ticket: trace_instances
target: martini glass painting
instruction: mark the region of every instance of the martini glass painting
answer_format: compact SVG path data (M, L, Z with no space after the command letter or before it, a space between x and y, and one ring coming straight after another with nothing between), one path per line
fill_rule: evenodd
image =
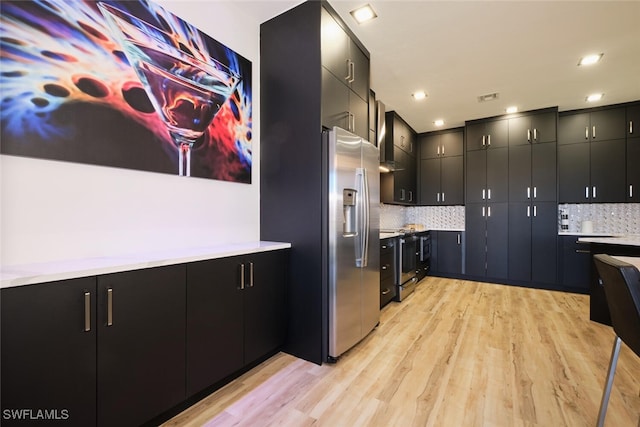
M207 57L207 61L196 58L188 52L167 33L136 17L105 3L98 3L100 8L113 34L120 43L128 60L144 87L155 110L167 127L169 133L179 152L179 176L190 176L190 161L191 149L211 123L222 106L232 94L241 78L229 68L212 58Z

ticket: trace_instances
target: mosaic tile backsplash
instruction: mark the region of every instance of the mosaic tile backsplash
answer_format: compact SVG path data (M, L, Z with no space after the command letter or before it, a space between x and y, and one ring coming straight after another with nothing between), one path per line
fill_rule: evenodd
M593 233L598 234L604 233L611 234L640 234L640 203L622 203L618 204L558 204L558 230L561 231L561 210L568 214L568 232L580 233L582 221L591 221L593 225ZM407 224L422 224L429 229L465 229L465 206L429 206L409 207L381 204L380 221L380 229L395 229L400 228Z
M380 228L385 229L393 229L402 227L406 224L422 224L428 229L451 230L449 229L460 230L465 228L465 211L464 206L432 206L406 207L381 204L381 223Z
M581 232L582 221L591 221L593 225L593 233L600 233L623 234L640 234L640 203L622 203L618 204L559 204L558 209L558 230L561 230L560 215L563 210L568 216L568 232Z

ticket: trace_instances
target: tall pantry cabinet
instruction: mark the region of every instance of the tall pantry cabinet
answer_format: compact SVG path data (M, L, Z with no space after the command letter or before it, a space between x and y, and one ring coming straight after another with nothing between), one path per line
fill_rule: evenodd
M328 338L327 267L323 237L323 225L326 212L325 188L327 179L323 166L328 160L322 145L322 130L336 125L369 139L369 53L326 1L305 2L262 24L260 28L261 58L261 155L260 180L261 240L291 242L293 249L290 256L290 278L287 293L288 332L284 350L309 361L321 363L326 359Z

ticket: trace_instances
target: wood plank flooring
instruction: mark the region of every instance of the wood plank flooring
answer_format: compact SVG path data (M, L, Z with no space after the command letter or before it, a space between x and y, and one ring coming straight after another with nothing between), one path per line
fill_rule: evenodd
M314 365L281 352L167 422L164 426L400 426L595 426L614 335L612 329L589 320L589 296L467 281L428 277L419 284L415 293L402 303L391 303L382 310L380 326L335 364ZM623 343L607 414L606 427L640 427L640 359Z

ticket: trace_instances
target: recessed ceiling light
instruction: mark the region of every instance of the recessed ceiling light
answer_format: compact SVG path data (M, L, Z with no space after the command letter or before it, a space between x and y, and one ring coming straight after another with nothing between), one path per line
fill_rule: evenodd
M507 108L506 109L506 113L511 114L512 114L518 111L518 108L515 106L511 106Z
M360 24L367 21L371 20L377 17L377 15L369 3L363 6L353 10L350 13L356 21Z
M413 96L415 100L421 100L427 97L426 93L423 91L418 91L411 95Z
M586 97L586 101L589 102L595 102L601 100L604 95L603 93L595 93L597 94L592 94Z
M444 120L442 119L438 119L434 121L434 125L440 127L438 126L443 126L444 124Z
M593 54L585 56L581 58L578 64L579 66L592 65L598 62L599 62L603 55L603 53L599 53L601 54Z

